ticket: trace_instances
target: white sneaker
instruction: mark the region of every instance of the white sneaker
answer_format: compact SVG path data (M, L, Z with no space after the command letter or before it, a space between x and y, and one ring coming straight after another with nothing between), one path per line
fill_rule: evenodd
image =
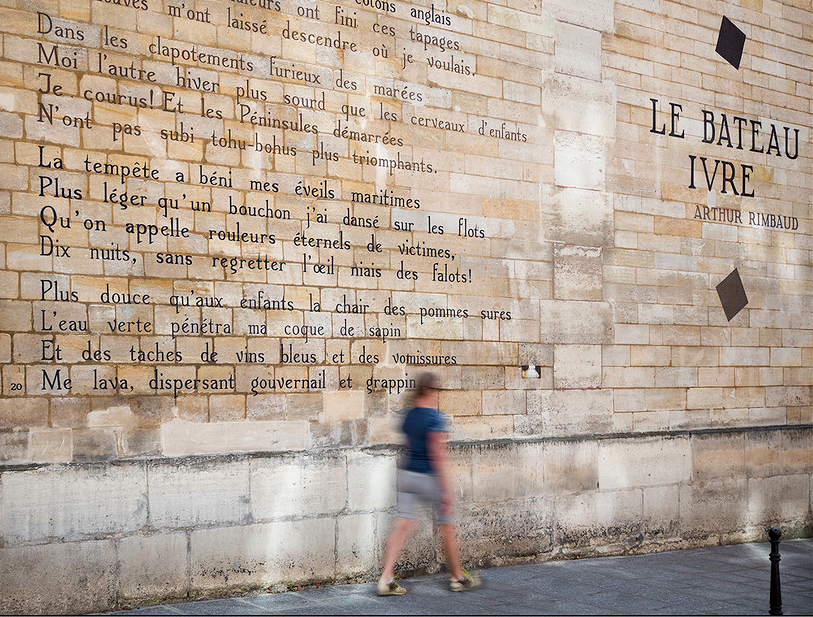
M406 590L393 580L388 582L381 578L377 582L377 592L379 596L397 596L406 594Z
M463 569L464 574L464 578L460 580L450 579L449 584L449 590L453 592L472 590L477 589L482 586L482 582L480 578L476 573L473 576Z

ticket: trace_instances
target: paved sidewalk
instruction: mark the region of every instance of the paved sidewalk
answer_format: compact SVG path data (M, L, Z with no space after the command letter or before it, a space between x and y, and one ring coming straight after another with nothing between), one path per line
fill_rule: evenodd
M169 614L200 615L315 614L341 615L350 614L742 614L768 615L769 604L770 564L768 557L770 544L762 543L674 551L649 555L593 558L493 568L481 571L485 587L473 592L452 593L447 590L445 575L423 576L399 581L409 591L405 596L382 598L375 595L375 583L337 585L288 593L251 595L223 599L171 604L114 613L132 615ZM784 615L813 614L813 539L782 541L780 566Z

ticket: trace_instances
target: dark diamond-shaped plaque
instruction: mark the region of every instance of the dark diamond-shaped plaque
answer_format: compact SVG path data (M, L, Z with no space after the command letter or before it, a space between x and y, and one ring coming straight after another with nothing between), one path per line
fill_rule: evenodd
M724 280L717 285L716 289L728 321L730 321L747 305L748 301L738 270L734 269Z
M734 68L739 69L741 59L746 36L734 23L730 21L727 17L723 16L719 32L716 48L716 52L731 64Z

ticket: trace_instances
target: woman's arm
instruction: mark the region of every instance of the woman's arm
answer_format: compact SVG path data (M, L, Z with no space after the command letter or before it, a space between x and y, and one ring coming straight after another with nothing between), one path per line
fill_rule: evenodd
M427 432L427 448L432 468L437 476L441 492L441 498L442 514L448 514L454 503L454 494L449 467L449 458L446 433L438 431Z

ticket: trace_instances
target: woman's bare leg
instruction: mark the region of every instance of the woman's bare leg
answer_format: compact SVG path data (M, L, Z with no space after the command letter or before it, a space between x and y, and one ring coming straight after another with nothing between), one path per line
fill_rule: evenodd
M391 580L394 576L394 569L396 562L405 543L414 529L417 521L413 519L399 517L395 519L394 523L386 544L384 558L384 567L381 578L387 581Z
M451 577L457 580L462 579L464 575L459 562L457 537L455 524L440 524L442 531L444 552L446 556L447 569Z

